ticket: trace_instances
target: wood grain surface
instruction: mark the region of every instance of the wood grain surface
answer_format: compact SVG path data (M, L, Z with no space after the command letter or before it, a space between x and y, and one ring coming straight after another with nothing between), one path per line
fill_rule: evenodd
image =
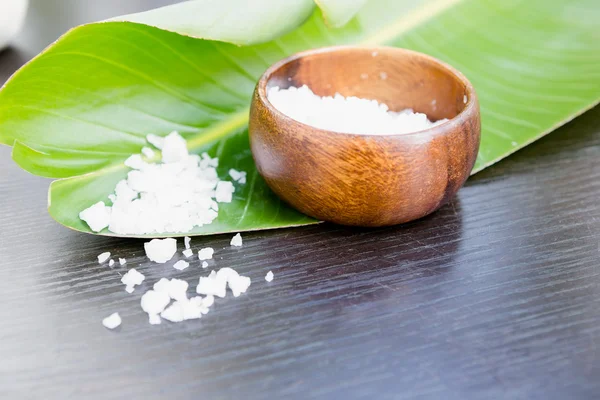
M373 230L351 229L328 225L246 234L244 248L231 249L228 236L192 239L194 250L209 244L216 249L216 267L230 266L254 280L246 296L218 300L210 314L198 321L150 326L138 303L143 290L164 275L194 280L200 275L197 261L183 272L146 262L141 241L104 238L72 232L51 220L46 211L47 180L26 174L10 160L10 148L0 147L0 361L0 399L536 399L600 399L600 206L600 111L598 107L522 151L468 180L456 199L431 216L405 226ZM0 81L60 33L75 24L165 3L160 1L33 0L26 30L14 49L0 53ZM130 296L119 282L124 269L97 265L96 255L107 250L140 268L148 280ZM104 329L100 320L114 311L120 311L124 323L115 333ZM273 269L275 280L268 285L262 277Z

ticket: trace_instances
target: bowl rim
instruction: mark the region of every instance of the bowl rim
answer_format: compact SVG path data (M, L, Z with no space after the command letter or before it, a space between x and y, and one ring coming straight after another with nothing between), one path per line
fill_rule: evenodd
M328 134L370 138L403 137L428 136L436 136L446 134L452 131L454 127L461 125L472 115L477 115L478 99L474 87L464 74L450 65L438 59L427 54L404 48L383 46L339 45L341 46L329 46L297 52L274 63L262 74L257 84L257 95L265 107L276 116L287 122ZM467 94L467 102L464 108L455 116L442 123L423 130L406 133L356 133L342 132L319 128L296 120L276 108L268 99L266 88L271 76L283 66L304 57L317 54L339 52L337 51L361 50L373 53L379 51L390 51L408 55L413 55L438 65L464 83Z

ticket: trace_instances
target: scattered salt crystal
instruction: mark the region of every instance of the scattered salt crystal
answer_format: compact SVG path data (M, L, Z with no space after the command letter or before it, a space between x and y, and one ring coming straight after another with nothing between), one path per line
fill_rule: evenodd
M109 264L108 262L109 267L112 267L115 263L113 259L109 260Z
M141 306L143 310L149 315L149 322L152 324L160 324L160 319L158 316L167 306L171 299L167 293L152 290L148 290L141 298Z
M164 144L164 138L160 136L152 134L148 134L146 138L146 140L150 143L156 148L158 149L162 149Z
M273 280L274 276L273 272L271 271L270 271L266 274L265 279L267 282L271 282Z
M169 293L170 280L166 278L161 278L160 280L156 282L153 286L153 290L159 292Z
M189 284L184 280L174 278L170 280L165 278L161 278L160 280L153 285L153 291L159 292L167 294L171 299L176 300L187 300L187 291Z
M388 76L386 72L380 72L380 79L382 80L386 80Z
M208 263L209 262L203 261L201 266L203 267L201 268L206 268L208 267Z
M215 194L215 198L217 202L222 203L230 203L232 200L232 195L235 190L232 183L227 181L219 181L216 187Z
M231 245L237 247L242 247L242 236L239 232L238 234L231 238L231 242L228 243Z
M141 151L144 156L149 159L153 158L155 154L155 153L151 148L144 146Z
M187 249L183 251L182 254L187 258L191 257L193 254L193 250L191 249Z
M167 238L165 239L154 239L149 242L144 243L144 246L147 257L152 261L159 263L165 263L173 257L177 250L176 239L172 238Z
M212 274L213 270L208 277L200 277L199 282L195 291L199 294L216 296L221 298L225 297L226 293L227 281L222 277L218 278L216 274Z
M164 138L164 141L162 151L162 159L163 163L174 163L185 160L188 156L188 152L186 142L178 133L174 131Z
M108 329L114 329L121 325L122 320L118 312L116 312L102 320L102 324Z
M179 260L172 266L176 269L179 270L183 270L189 267L189 263L183 260Z
M232 290L234 297L239 297L243 293L245 293L251 284L251 279L248 277L242 276L238 276L233 279L228 281L229 288Z
M110 258L111 254L110 252L104 252L97 256L98 262L98 263L102 264L103 263Z
M161 317L168 320L172 322L180 322L184 320L184 311L181 302L175 302L170 306L160 313Z
M190 246L191 238L187 236L185 236L184 239L185 248L188 249L190 249Z
M234 169L230 169L228 173L233 180L241 184L242 184L246 183L246 179L247 173L244 171L238 171Z
M119 264L122 266L126 264L126 259L124 258L119 258Z
M112 194L109 194L108 197L110 201L114 204L116 201L116 195Z
M202 305L207 308L211 307L214 303L214 296L210 295L207 295L203 300Z
M145 165L147 165L143 160L140 154L133 154L126 160L124 164L128 167L134 169L139 169L137 170L144 168Z
M91 230L95 232L99 232L108 227L110 222L111 212L111 208L105 205L106 204L102 201L96 203L90 207L84 210L79 213L79 218L87 223Z
M316 95L306 86L281 89L276 86L268 89L268 99L279 111L300 122L319 128L343 133L362 134L377 134L384 135L410 133L427 129L446 121L442 120L434 122L429 121L426 114L416 113L409 109L398 112L392 112L387 105L376 101L354 97L345 97L339 94L332 97L321 97ZM368 76L362 76L364 80Z
M198 256L199 260L203 261L204 260L212 259L214 253L214 249L210 247L209 247L201 249L198 253Z
M125 274L121 277L121 282L126 285L126 291L129 293L133 293L135 285L139 285L145 280L145 276L136 270L137 269L132 268Z

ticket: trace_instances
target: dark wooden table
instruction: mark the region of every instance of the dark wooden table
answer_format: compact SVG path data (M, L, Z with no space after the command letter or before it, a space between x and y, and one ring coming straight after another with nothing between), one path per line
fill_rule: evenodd
M469 180L456 199L433 216L406 226L368 231L327 225L245 234L245 247L233 251L228 245L229 236L193 239L193 248L209 244L219 250L218 263L250 276L254 282L246 296L221 300L207 316L198 321L150 326L139 306L140 291L128 296L115 271L96 263L96 254L108 250L139 266L150 284L165 275L197 280L198 272L194 267L182 273L146 262L141 241L103 238L73 232L55 223L46 212L47 180L26 174L10 160L10 148L0 147L0 398L5 399L277 399L596 399L600 398L600 111L597 107L544 139ZM13 49L0 53L0 82L70 26L166 3L162 1L35 0L25 30ZM114 311L120 311L124 325L116 332L107 331L100 320ZM269 269L275 272L275 281L268 286L262 278Z

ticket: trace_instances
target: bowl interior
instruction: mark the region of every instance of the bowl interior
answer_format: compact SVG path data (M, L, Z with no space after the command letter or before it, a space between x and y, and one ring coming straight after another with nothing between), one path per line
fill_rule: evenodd
M428 56L403 49L389 48L346 48L342 47L307 52L291 58L276 66L266 78L266 89L277 85L281 88L307 86L320 96L331 96L339 93L344 96L353 96L375 100L387 104L392 111L400 111L407 108L427 114L430 120L434 121L445 118L451 119L458 115L465 107L470 97L471 87L464 77L454 69Z

